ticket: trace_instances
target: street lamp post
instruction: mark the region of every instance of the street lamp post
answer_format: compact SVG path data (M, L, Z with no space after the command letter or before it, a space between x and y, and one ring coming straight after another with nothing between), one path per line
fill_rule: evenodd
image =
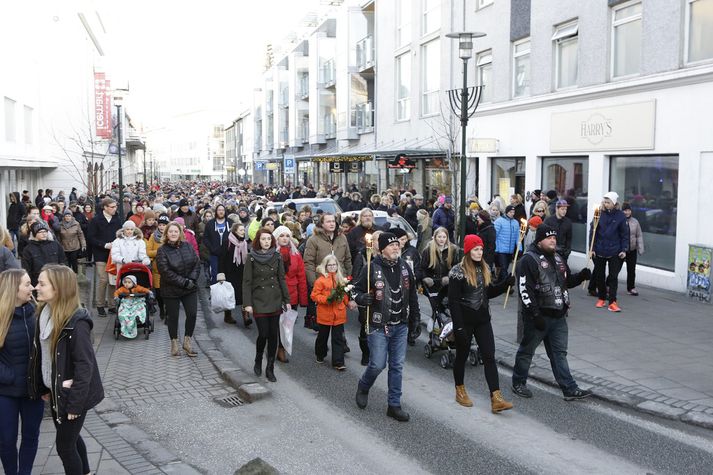
M123 199L123 179L122 156L122 114L123 92L127 92L129 89L116 89L114 95L114 102L117 112L117 118L118 160L118 169L119 191L118 210L120 218L123 220L125 216L124 214Z
M483 37L486 33L476 32L460 32L447 34L448 38L459 39L459 56L463 61L463 84L461 89L448 90L449 103L454 114L460 117L461 129L460 184L459 215L459 225L458 236L461 247L464 243L466 211L465 207L467 164L466 147L467 149L466 131L469 118L473 116L478 106L481 97L482 85L469 88L467 84L467 68L468 60L472 57L473 39ZM479 178L479 164L476 156L475 177L475 191L477 197Z

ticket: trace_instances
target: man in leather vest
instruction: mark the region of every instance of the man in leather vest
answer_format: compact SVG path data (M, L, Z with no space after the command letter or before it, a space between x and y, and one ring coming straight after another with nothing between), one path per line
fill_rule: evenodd
M569 298L568 289L575 287L585 280L591 278L591 272L587 267L576 275L571 275L566 263L556 251L557 243L557 231L549 225L543 224L537 228L535 240L517 265L517 279L519 294L519 308L524 320L524 335L517 352L512 379L512 388L514 393L521 397L530 398L533 394L526 385L529 370L534 353L540 342L544 341L546 350L555 378L567 401L586 398L591 395L591 391L580 389L570 372L566 356L567 352L568 329L566 319L569 306Z
M409 421L409 414L401 409L402 375L407 346L407 338L421 321L414 275L410 267L400 256L400 244L398 238L392 233L386 232L379 235L378 241L381 254L375 257L370 267L370 286L367 290L367 271L362 272L356 281L354 291L357 304L368 307L370 334L368 335L369 361L367 368L359 381L356 402L363 410L367 404L369 391L388 361L388 405L387 416L402 422Z

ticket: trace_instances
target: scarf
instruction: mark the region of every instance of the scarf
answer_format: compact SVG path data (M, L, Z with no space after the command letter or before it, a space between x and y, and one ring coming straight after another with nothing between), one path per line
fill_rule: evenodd
M245 239L241 239L233 233L231 232L228 237L230 244L231 242L234 246L233 262L238 266L242 265L246 262L247 254L247 243Z
M162 234L158 228L157 228L154 233L154 238L158 244L159 243L160 243L162 239Z
M274 257L276 252L277 252L275 248L271 248L265 251L262 250L258 251L252 251L251 254L256 261L261 264L268 264L273 257Z
M283 264L285 269L285 273L286 275L288 271L290 266L291 260L291 248L289 244L287 245L289 246L280 246L279 250L283 261Z
M73 218L73 220L69 222L67 222L63 219L62 218L61 224L62 228L66 230L70 229L75 223L76 222Z
M42 358L41 359L41 370L43 382L46 387L54 389L52 384L51 371L52 373L51 342L51 335L53 330L53 326L51 318L51 310L49 305L46 305L43 309L39 318L39 335Z

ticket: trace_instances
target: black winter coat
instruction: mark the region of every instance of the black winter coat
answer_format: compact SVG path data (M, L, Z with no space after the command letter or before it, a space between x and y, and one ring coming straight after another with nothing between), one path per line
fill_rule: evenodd
M489 305L489 300L498 296L505 292L509 284L508 279L503 280L497 283L492 282L486 287L481 307L475 310L463 304L462 300L473 288L468 282L463 270L462 265L459 263L451 269L449 275L448 298L448 306L451 312L454 329L459 329L466 325L473 326L479 323L484 323L491 320Z
M205 225L205 229L202 242L207 248L211 255L220 257L226 255L228 248L228 237L230 232L231 222L226 217L225 224L225 231L222 236L222 241L221 236L215 228L216 220L214 219L209 220Z
M242 305L243 300L242 295L242 290L243 274L245 267L245 263L238 265L234 263L233 258L235 247L232 243L228 242L227 252L219 258L219 262L218 271L224 273L227 281L228 281L232 284L235 294L236 305ZM224 241L228 241L227 236ZM250 246L249 245L248 250L249 252Z
M73 213L73 216L78 223L79 223L83 233L86 238L87 235L89 222L86 217L81 211L76 211L78 212Z
M20 307L15 308L7 335L3 346L0 350L0 396L24 398L28 397L28 391L27 378L33 337L35 330L35 320L33 304L28 303Z
M567 259L571 252L572 240L572 222L566 215L563 219L559 219L556 215L547 217L543 223L554 228L557 232L557 244L556 249L559 254L566 259Z
M22 258L22 263L23 267L29 274L33 286L37 285L39 275L43 266L47 264L66 264L66 258L64 250L58 241L49 239L42 241L38 241L34 239L30 239L27 246L23 249Z
M439 292L443 287L442 282L442 278L449 275L450 268L459 262L461 257L462 252L458 248L453 254L451 265L450 267L447 262L448 248L441 250L441 257L433 268L430 267L430 251L429 247L426 247L421 256L421 263L422 279L427 278L427 277L433 279L434 285L430 289L431 292Z
M492 266L494 262L496 243L496 232L494 227L490 222L484 223L479 227L477 234L483 241L484 245L484 249L483 258L488 265Z
M356 226L346 235L353 263L356 260L357 256L361 250L365 248L365 236L366 234L375 232L379 228L373 227L372 229L368 230L361 226Z
M157 252L156 261L161 279L161 294L162 298L178 298L198 291L196 286L189 291L186 287L188 280L192 280L196 285L200 274L201 265L200 261L193 248L189 243L184 241L178 245L167 243L161 246Z
M91 248L93 256L95 262L107 262L110 250L103 247L108 243L112 243L116 238L116 233L122 228L123 223L117 213L112 217L111 221L107 221L101 209L88 224L86 239Z
M21 224L26 212L26 207L21 201L20 194L17 192L13 192L12 194L15 198L15 203L12 203L9 208L7 218L7 230L18 230Z

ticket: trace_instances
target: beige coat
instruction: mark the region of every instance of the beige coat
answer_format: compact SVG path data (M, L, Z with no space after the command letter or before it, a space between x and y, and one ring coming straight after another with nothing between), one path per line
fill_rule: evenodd
M336 256L342 268L343 276L350 276L352 272L352 265L351 256L348 243L346 238L338 228L334 239L330 240L321 228L315 227L312 236L307 240L304 255L305 272L308 284L311 287L317 279L316 268L326 256L332 253Z
M77 251L81 249L87 249L85 238L80 225L75 219L68 227L63 219L60 226L59 241L65 252Z

